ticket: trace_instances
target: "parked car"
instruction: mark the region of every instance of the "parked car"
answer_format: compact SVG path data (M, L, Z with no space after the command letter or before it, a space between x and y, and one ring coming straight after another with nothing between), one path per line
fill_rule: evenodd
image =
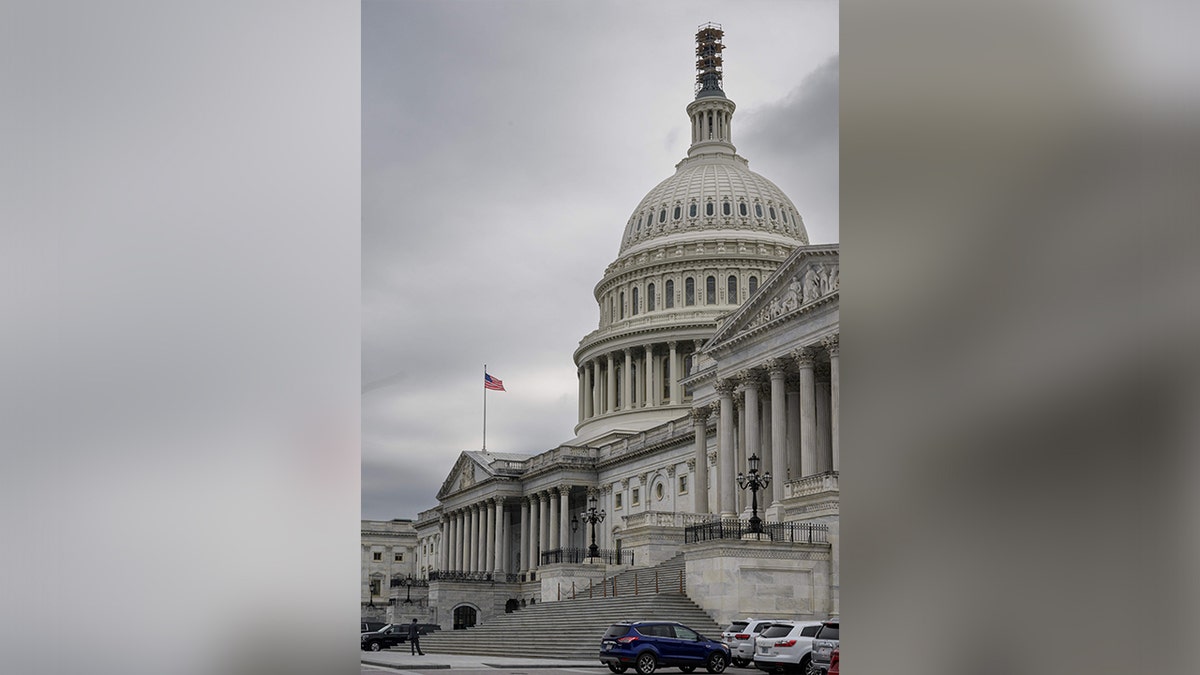
M614 673L622 673L632 666L639 675L648 675L661 667L678 667L683 673L690 673L698 667L703 667L710 673L718 674L724 671L731 659L729 647L724 643L704 637L696 631L676 622L653 621L619 622L610 626L601 640L599 658Z
M840 675L840 646L834 650L831 655L831 664L828 673L830 675Z
M386 624L379 630L361 634L360 638L361 642L360 647L363 651L380 651L406 642L408 635L408 625Z
M360 633L373 632L381 629L388 625L386 622L362 620L361 623L361 629Z
M812 656L809 668L809 675L828 675L831 665L833 651L839 647L839 640L840 618L822 622L822 626L814 637Z
M807 673L812 651L813 639L823 623L819 621L790 621L777 622L761 633L755 641L754 666L761 670L773 673Z
M755 641L764 630L782 622L778 619L748 619L744 628L740 631L733 634L732 640L726 640L725 644L729 645L733 656L733 664L740 668L744 668L754 660Z

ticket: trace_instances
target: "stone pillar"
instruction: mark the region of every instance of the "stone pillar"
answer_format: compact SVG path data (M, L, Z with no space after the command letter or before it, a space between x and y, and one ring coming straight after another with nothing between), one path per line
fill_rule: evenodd
M745 436L745 449L739 456L739 460L747 462L738 466L738 471L748 471L748 457L755 455L762 459L760 435L760 426L759 391L760 382L758 373L751 371L743 371L739 377L742 383L744 394L744 416L742 417Z
M606 484L601 487L601 495L600 504L606 515L605 520L597 525L598 537L598 546L602 549L607 549L611 548L610 541L610 535L611 527L609 523L615 517L612 506L612 484Z
M448 564L447 548L443 545L439 545L437 570L445 570L449 569ZM441 519L441 525L438 538L439 543L443 542L447 539L447 535L449 528L449 518L444 514Z
M592 407L594 417L603 414L603 401L600 395L601 382L600 375L600 364L598 359L594 359L590 362L593 373L592 378L591 398L593 402Z
M494 574L501 574L506 568L504 526L504 501L502 497L499 497L494 500L494 545L495 555L492 567ZM499 582L503 579L497 579Z
M707 407L692 408L691 416L693 427L695 473L693 477L693 510L697 513L710 513L709 509L707 489L707 444L706 427L709 411Z
M625 410L633 409L633 403L631 385L631 369L632 357L630 348L623 349L624 359L624 364L622 374L622 408Z
M457 546L458 517L456 511L449 514L449 525L448 538L445 543L444 547L447 553L448 559L445 569L449 571L454 571L457 567L457 557L456 559Z
M605 358L607 365L607 403L606 412L611 412L617 409L616 401L617 397L617 391L615 375L615 363L611 354L607 354Z
M716 390L719 396L720 411L718 421L719 438L718 436L717 491L718 500L717 505L721 518L732 518L736 515L734 475L734 428L733 383L727 380L716 382Z
M786 381L787 391L786 455L789 469L788 480L795 480L801 476L800 431L800 410L799 377L798 372L789 374Z
M747 461L749 454L746 450L746 423L745 394L743 386L737 386L734 392L735 424L735 465L729 479L731 482L735 481L736 473L747 471ZM735 512L739 514L744 510L749 510L749 499L744 490L737 488L735 483Z
M578 391L577 406L577 417L578 415L577 423L582 423L585 418L584 410L585 398L584 377L585 379L584 368L577 368Z
M539 556L552 549L550 535L551 526L550 513L550 498L548 493L543 492L538 494L540 511L539 528Z
M466 508L466 525L464 543L464 562L463 571L468 572L475 570L475 554L476 548L475 543L476 521L475 522L476 508L473 504Z
M530 507L528 499L520 499L520 522L518 558L519 556L518 573L526 573L531 569L530 564L530 528L531 524L530 517Z
M815 397L814 362L813 351L809 348L804 348L794 353L800 372L800 392L801 416L800 420L801 462L801 477L817 473L816 452L816 420Z
M587 360L583 365L583 389L582 396L584 412L584 419L590 419L593 415L592 383L591 362Z
M452 561L452 570L457 571L462 571L463 567L464 515L461 509L454 513L454 531Z
M654 394L655 372L653 365L653 344L644 346L645 375L644 379L645 387L645 406L648 407L655 405L656 398Z
M827 472L832 470L829 418L829 403L830 387L828 382L824 380L825 372L821 367L815 385L816 429L818 464L819 472Z
M557 489L551 488L550 493L548 526L549 524L549 537L548 550L554 550L560 548L559 533L559 529L558 525L560 517L560 497Z
M571 488L568 484L558 488L560 496L559 525L559 546L564 549L570 547L570 492Z
M771 425L773 478L771 486L771 508L777 510L783 498L783 487L787 479L786 460L786 379L787 365L782 359L772 359L767 362L771 392Z
M668 373L669 379L669 404L674 405L679 404L681 399L679 382L680 376L680 372L678 366L678 345L676 341L671 341L668 343L669 351Z
M835 334L826 338L823 343L830 356L830 431L832 471L840 471L839 433L839 408L840 404L839 381L839 374L840 334Z
M480 567L481 571L491 571L494 567L497 554L496 544L496 504L494 499L489 499L485 501L483 513L484 523L482 528L483 536L482 548L484 553L483 563Z
M527 561L526 568L530 571L534 571L538 568L540 561L540 498L535 494L527 497L526 502L529 513L529 528L528 533L529 537L528 548L525 552Z

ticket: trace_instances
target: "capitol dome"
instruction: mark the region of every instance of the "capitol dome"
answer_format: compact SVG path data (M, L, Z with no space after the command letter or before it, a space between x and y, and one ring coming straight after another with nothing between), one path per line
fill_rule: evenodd
M686 157L675 166L675 173L649 191L627 220L616 260L608 266L594 291L599 310L599 327L583 338L574 356L579 378L579 406L576 444L593 444L636 434L690 413L691 393L680 383L692 373L694 355L715 332L720 320L744 303L795 248L810 243L801 216L792 202L773 182L751 171L732 143L731 121L736 105L724 95L721 79L722 30L711 23L697 31L697 95L685 108L691 125L691 143Z

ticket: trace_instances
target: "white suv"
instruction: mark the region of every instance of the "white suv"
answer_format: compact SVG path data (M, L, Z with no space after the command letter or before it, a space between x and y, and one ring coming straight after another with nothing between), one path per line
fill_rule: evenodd
M732 661L735 666L744 667L749 666L754 657L755 640L762 631L781 621L777 619L747 619L732 622L722 634L722 638L730 648Z
M761 633L755 641L753 660L756 668L772 673L790 672L803 674L807 672L812 658L813 639L822 625L821 621L789 621L776 623Z

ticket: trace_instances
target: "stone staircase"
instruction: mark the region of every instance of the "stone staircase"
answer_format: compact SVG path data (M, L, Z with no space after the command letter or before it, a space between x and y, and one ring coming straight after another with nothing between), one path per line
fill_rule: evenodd
M464 630L439 631L421 638L421 646L426 652L502 656L557 657L575 659L597 659L600 640L610 624L621 621L656 620L678 621L711 638L720 638L720 629L705 612L685 595L679 593L679 573L683 568L682 555L653 568L626 571L608 580L608 597L601 597L600 586L593 587L591 599L587 598L587 589L576 589L576 599L541 602L509 614L502 614L483 624ZM654 594L654 574L658 570L659 592ZM616 598L611 596L613 582L617 590Z

